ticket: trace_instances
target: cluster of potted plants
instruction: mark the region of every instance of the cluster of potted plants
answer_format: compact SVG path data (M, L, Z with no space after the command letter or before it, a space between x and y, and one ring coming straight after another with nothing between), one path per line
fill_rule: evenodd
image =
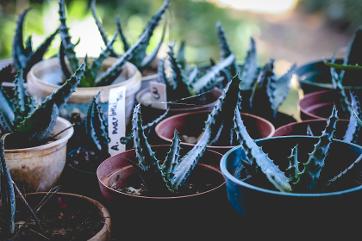
M361 145L362 113L357 79L362 68L357 51L362 43L361 32L357 31L344 60L333 60L298 67L294 65L281 76L275 75L273 58L262 66L258 65L255 39L251 38L244 62L238 62L227 41L226 35L220 23L215 24L220 48L220 62L212 60L208 66L196 66L186 62L184 42L175 52L175 44L170 42L165 59L156 57L165 37L165 26L158 46L148 56L146 50L155 29L161 22L171 3L167 0L150 20L135 43L130 44L122 29L120 21L116 21L117 31L112 38L108 37L97 14L95 1L91 1L91 12L106 47L97 58L78 57L68 27L64 0L59 0L59 28L34 51L30 40L23 41L23 26L28 9L19 16L13 47L13 62L0 71L0 132L2 136L0 144L0 240L111 240L111 216L114 236L125 236L127 231L132 237L137 237L139 230L155 231L158 226L175 230L188 219L188 227L221 225L224 220L247 220L278 216L289 221L292 217L325 216L332 212L336 214L354 215L362 198L362 149ZM293 74L298 74L302 89L307 93L300 103L302 119L314 119L300 122L278 110L288 94ZM51 42L59 34L61 41L57 57L41 60ZM124 89L116 97L116 108L112 109L111 91ZM113 46L118 37L123 45L124 53L118 53ZM237 219L228 208L227 200L241 218ZM58 192L59 182L71 194ZM333 91L312 92L322 87ZM154 221L155 217L166 222L161 224ZM123 136L118 136L123 127Z

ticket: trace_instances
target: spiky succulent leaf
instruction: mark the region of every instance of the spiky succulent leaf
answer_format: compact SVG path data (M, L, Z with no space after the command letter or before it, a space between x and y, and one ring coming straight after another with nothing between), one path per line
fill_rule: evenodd
M123 30L120 18L118 16L116 20L116 25L117 31L120 37L121 41L123 45L123 50L126 52L130 47L130 46L126 37Z
M137 67L142 67L142 63L144 59L146 56L146 51L149 44L151 38L155 30L162 18L169 6L170 2L170 0L164 0L163 4L160 9L159 9L155 15L153 15L149 22L147 24L141 35L141 36L144 35L145 37L144 41L142 41L137 49L135 49L134 53L131 58L130 62L134 63Z
M298 146L294 146L292 150L290 155L288 158L289 161L289 165L286 170L286 174L289 178L291 184L295 185L295 184L299 183L301 176L303 173L301 169L300 171L300 165L298 153Z
M362 27L361 27L359 28L358 28L356 32L355 32L351 42L350 43L348 49L347 54L344 59L344 64L350 64L354 65L357 64L362 65L362 59L359 53L360 49L362 49Z
M221 61L209 69L205 75L192 84L192 88L195 93L200 93L204 90L210 89L212 87L211 85L211 81L214 85L212 86L214 86L218 83L213 82L213 81L217 79L217 78L223 70L224 70L229 66L234 63L235 59L234 55L231 54L226 58Z
M329 186L342 181L349 177L349 176L352 172L356 170L360 170L362 163L362 155L359 155L359 156L355 161L342 171L338 174L332 178L328 180L326 185Z
M167 95L168 99L172 100L176 100L184 98L190 96L189 86L186 83L185 78L182 71L181 66L178 62L175 56L174 52L173 45L169 45L168 58L170 65L171 71L171 75L170 79L171 83L176 84L176 88L175 89L174 88L172 93L167 93Z
M185 41L181 41L179 48L177 52L176 58L182 67L183 68L187 67L186 66L186 60L185 55L186 43Z
M166 29L167 25L165 22L162 32L161 37L158 43L151 53L149 55L145 56L141 64L141 68L144 69L150 66L152 63L156 58L162 45L166 34Z
M314 147L313 151L309 155L307 162L304 163L304 171L303 169L304 174L302 177L302 182L305 186L308 191L313 191L318 186L319 182L320 175L325 165L325 161L328 155L330 148L334 135L336 128L336 124L338 119L337 115L337 111L335 107L334 107L330 116L328 119L326 128L325 128Z
M103 62L112 54L113 45L116 40L117 34L118 33L115 33L110 41L107 45L106 47L101 53L93 62L90 68L91 70L92 76L94 80L95 80L101 67Z
M95 97L94 97L89 107L85 123L85 132L88 139L93 150L97 151L99 153L108 153L108 147L109 141L108 132L108 128L106 124L105 118L101 109L100 102L100 96L99 94Z
M66 79L70 78L71 74L71 72L68 68L66 61L66 59L64 47L62 43L61 42L59 49L59 54L58 54L60 66L61 66L62 72L65 78Z
M80 81L79 86L82 87L93 87L95 84L95 78L93 77L93 73L91 67L91 66L88 60L88 56L86 55L84 59L85 69L84 74Z
M217 22L216 25L217 33L219 44L220 49L221 53L221 58L224 59L231 55L232 54L232 50L231 52L225 33L225 32L220 22Z
M235 108L235 117L234 119L236 128L236 132L238 140L247 156L249 165L253 165L257 164L258 167L266 177L273 186L277 189L283 192L291 192L292 188L289 183L289 178L279 168L268 156L255 142L250 136L247 131L245 126L242 120L239 107Z
M325 63L328 67L333 68L337 70L349 71L354 70L362 70L362 65L356 64L338 64L331 62L325 62Z
M307 136L315 136L312 129L311 128L309 124L307 127L307 128L306 132Z
M1 216L5 222L4 230L3 231L7 234L11 236L15 233L15 227L16 203L16 199L15 192L11 175L7 167L5 157L5 153L4 140L6 136L3 136L0 141L0 188L1 204L2 204L0 208L1 212Z
M26 53L23 43L24 43L23 38L23 31L25 18L28 13L31 9L29 8L27 9L26 9L19 15L16 26L15 35L13 40L12 53L13 60L16 68L19 69L24 69L26 66L27 61L29 56Z
M267 90L267 95L268 95L271 106L273 116L275 117L278 112L279 108L286 98L289 92L290 88L290 82L294 73L296 69L296 65L293 65L287 72L279 78L270 78L268 79Z
M26 74L30 71L31 67L42 60L45 54L48 50L54 39L58 33L59 31L59 29L58 29L55 31L42 42L36 50L32 52L31 56L29 57L24 70L24 74Z
M68 79L56 90L49 96L43 101L46 102L51 102L55 104L59 107L60 107L69 99L71 95L76 89L84 75L85 71L85 63L82 63L69 79Z
M98 16L97 17L96 4L96 0L91 0L90 7L92 15L97 27L98 31L100 34L103 42L107 47L108 49L109 43L109 42L106 31L105 31L103 26ZM113 47L113 45L111 45L109 51L111 56L116 57L117 55L114 50Z
M249 90L254 86L255 82L257 79L257 73L258 69L257 60L256 46L254 38L250 38L250 42L249 49L245 58L240 78L241 80L240 84L240 88L243 90Z
M134 143L134 147L136 154L137 162L137 166L143 173L147 173L153 167L158 165L157 163L159 162L147 139L143 130L142 118L141 111L141 107L139 103L134 109L133 113L132 126L133 139Z
M1 134L8 133L12 131L15 119L15 115L11 105L8 99L0 87L0 132Z
M75 50L75 46L71 41L71 37L69 33L69 29L66 22L65 4L64 0L59 0L59 11L58 9L60 23L59 32L60 30L60 35L63 47L64 47L64 51L65 55L66 56L72 71L75 72L79 65L79 61L76 55Z
M190 71L188 75L187 82L190 86L191 85L197 81L199 76L200 72L199 68L196 66L194 67L190 70Z
M343 71L339 73L333 68L331 68L330 71L332 79L332 83L338 93L339 97L339 101L341 108L344 113L348 113L349 108L350 106L350 102L346 91L342 83L343 79L345 75L345 72ZM331 61L334 63L335 62L335 58Z
M35 109L25 117L16 125L14 129L14 134L19 138L19 143L15 143L15 145L26 146L30 143L33 145L44 144L48 140L51 135L56 123L57 118L59 113L58 107L53 102L49 101L50 102L44 102Z
M350 101L351 106L350 107L350 117L348 126L345 134L343 140L349 142L356 143L358 144L361 132L362 127L358 121L358 119L362 119L362 112L360 102L358 98L355 94L356 93L351 93L350 96L351 96Z
M14 83L15 84L14 93L13 103L15 116L16 119L15 122L19 122L20 121L31 112L34 108L34 102L31 96L28 96L28 95L25 88L23 74L23 70L22 72L21 70L17 72Z

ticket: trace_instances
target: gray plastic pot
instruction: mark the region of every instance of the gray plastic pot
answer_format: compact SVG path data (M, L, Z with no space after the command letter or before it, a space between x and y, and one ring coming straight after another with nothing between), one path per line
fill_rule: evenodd
M54 134L58 133L68 128L68 129L55 138L56 140L43 145L29 148L15 149L5 149L5 160L15 182L27 192L47 191L57 182L63 171L66 160L66 153L67 143L73 134L74 130L70 123L66 120L62 118L58 118L53 133Z

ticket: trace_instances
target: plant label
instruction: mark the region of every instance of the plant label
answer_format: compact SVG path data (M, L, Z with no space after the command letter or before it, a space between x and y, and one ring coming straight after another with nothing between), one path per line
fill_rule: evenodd
M150 83L150 89L151 95L152 107L153 107L165 110L167 109L167 103L166 84L154 81L153 81L151 82Z
M121 152L125 151L125 145L121 143L121 138L126 135L126 109L125 111L126 105L125 101L126 97L126 86L119 86L121 87L112 88L109 92L108 115L108 134L110 139L109 146L109 152L111 156L113 156Z

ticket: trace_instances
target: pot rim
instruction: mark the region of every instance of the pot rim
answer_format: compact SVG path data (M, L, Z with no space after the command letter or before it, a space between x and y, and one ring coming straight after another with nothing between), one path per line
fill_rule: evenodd
M78 87L76 92L73 93L73 95L77 95L77 91L87 91L93 91L96 89L102 90L104 89L126 85L133 81L137 79L141 80L141 74L135 65L127 61L123 67L129 70L133 72L135 72L123 81L119 83L116 83L104 86L84 87ZM61 85L58 85L50 83L44 81L37 75L33 72L36 72L43 67L44 63L59 64L59 60L58 59L54 57L55 58L51 58L43 60L34 65L29 72L27 76L27 79L31 79L44 86L54 89L59 87ZM113 57L108 57L103 64L104 64L111 61L115 61L118 59ZM78 57L78 59L83 59L85 58Z
M74 132L74 128L70 126L72 126L72 125L69 121L61 117L57 117L57 124L62 123L67 127L64 128L69 128L63 133L65 134L64 136L49 143L42 145L32 147L15 149L5 149L5 152L6 154L23 152L36 151L44 150L49 149L56 146L66 143L72 136Z
M220 169L225 178L226 179L231 181L239 186L249 189L253 191L257 191L265 194L269 194L284 197L294 197L305 198L326 197L331 197L338 196L355 192L362 190L362 185L346 189L340 191L321 193L289 193L277 191L256 186L240 180L230 173L227 167L228 158L230 154L239 148L242 148L239 146L233 148L227 152L225 154L222 158L220 164ZM270 141L280 139L316 139L319 137L299 136L294 135L292 136L282 136L260 139L257 142L257 143ZM345 142L341 140L335 139L334 138L333 142L343 143L344 144L353 146L359 149L361 149L360 145Z
M306 94L302 99L300 99L298 104L299 106L300 112L307 116L308 116L313 119L325 120L329 118L322 117L309 112L308 110L307 112L304 102L309 101L307 100L316 96L330 95L336 92L336 91L332 89L330 90L323 90L310 93ZM348 122L348 119L339 119L342 120L347 120ZM326 104L329 102L326 102L324 103ZM310 106L312 105L308 105L308 107ZM325 102L320 102L322 103L319 104L323 103Z
M197 111L200 109L205 108L211 107L215 105L222 93L222 91L216 87L211 90L205 92L200 95L215 92L215 94L219 94L219 97L215 100L211 102L207 103L203 105L196 105L187 107L179 108L170 108L171 111L179 112L181 113L182 112ZM147 106L140 101L142 96L147 93L150 92L148 88L141 90L137 93L136 98L137 102L141 104L143 106ZM201 96L199 95L194 95L192 96L186 98L188 99L195 98ZM162 109L155 107L151 107L151 108L159 110L163 110Z
M74 193L58 192L53 195L57 195L70 197L83 200L89 203L97 208L100 213L102 217L104 222L102 228L88 240L97 240L102 237L103 232L104 233L110 233L111 227L111 216L108 210L103 204L96 200L86 196ZM24 194L25 198L33 196L38 196L38 195L42 196L47 194L47 192L32 192L34 193L30 193Z
M99 184L109 191L115 193L132 198L140 199L157 200L174 200L188 198L192 198L204 195L220 189L221 188L225 185L225 180L224 180L219 184L211 189L208 190L200 193L189 194L185 195L173 196L148 196L134 195L122 192L109 187L106 183L104 183L100 176L99 171L101 166L105 165L104 163L108 162L110 159L114 158L119 155L126 153L135 152L135 149L130 149L111 157L110 157L103 161L98 167L96 173L98 181ZM206 163L201 163L197 164L200 165L211 171L220 175L220 178L223 179L223 176L221 172L218 168ZM158 150L156 149L170 147L170 145L152 145L153 150ZM221 154L215 151L209 150L205 151L214 154L212 155L219 156L220 159L222 156ZM130 163L129 165L124 167L132 167L134 166Z
M193 115L197 115L205 113L209 113L211 112L206 110L204 111L188 112L175 115L173 115L163 120L158 124L156 125L155 130L156 133L158 137L167 142L170 143L172 142L172 139L164 136L160 134L160 130L162 126L163 125L164 125L169 121L178 117L183 116ZM270 129L270 132L268 136L264 137L265 138L271 137L273 136L275 132L275 128L273 124L269 121L259 116L253 114L241 112L242 115L254 118L266 124L267 124ZM235 146L219 145L221 146L213 145L207 145L208 148L220 148L229 150L229 149L234 147ZM182 141L181 140L181 144L190 147L192 147L196 145Z
M309 120L303 120L299 122L295 122L289 123L285 125L281 126L275 130L274 135L271 137L282 137L277 133L284 129L293 126L297 126L305 124L314 123L326 122L328 120L324 119L311 119ZM340 119L336 122L348 123L349 121L344 119ZM295 134L291 136L307 136L305 135L299 135ZM288 136L290 136L289 134Z
M298 74L298 71L300 71L308 66L311 66L320 64L324 63L325 60L331 60L330 58L326 58L324 59L317 59L309 62L303 65L299 66L296 72L296 73L298 77L298 81L304 84L308 84L309 85L327 89L332 90L334 89L333 85L330 83L324 83L313 81L309 81L304 78L300 78L305 74ZM358 86L347 85L343 86L347 89L360 90L362 90L362 86ZM338 58L335 60L342 60L342 58Z

